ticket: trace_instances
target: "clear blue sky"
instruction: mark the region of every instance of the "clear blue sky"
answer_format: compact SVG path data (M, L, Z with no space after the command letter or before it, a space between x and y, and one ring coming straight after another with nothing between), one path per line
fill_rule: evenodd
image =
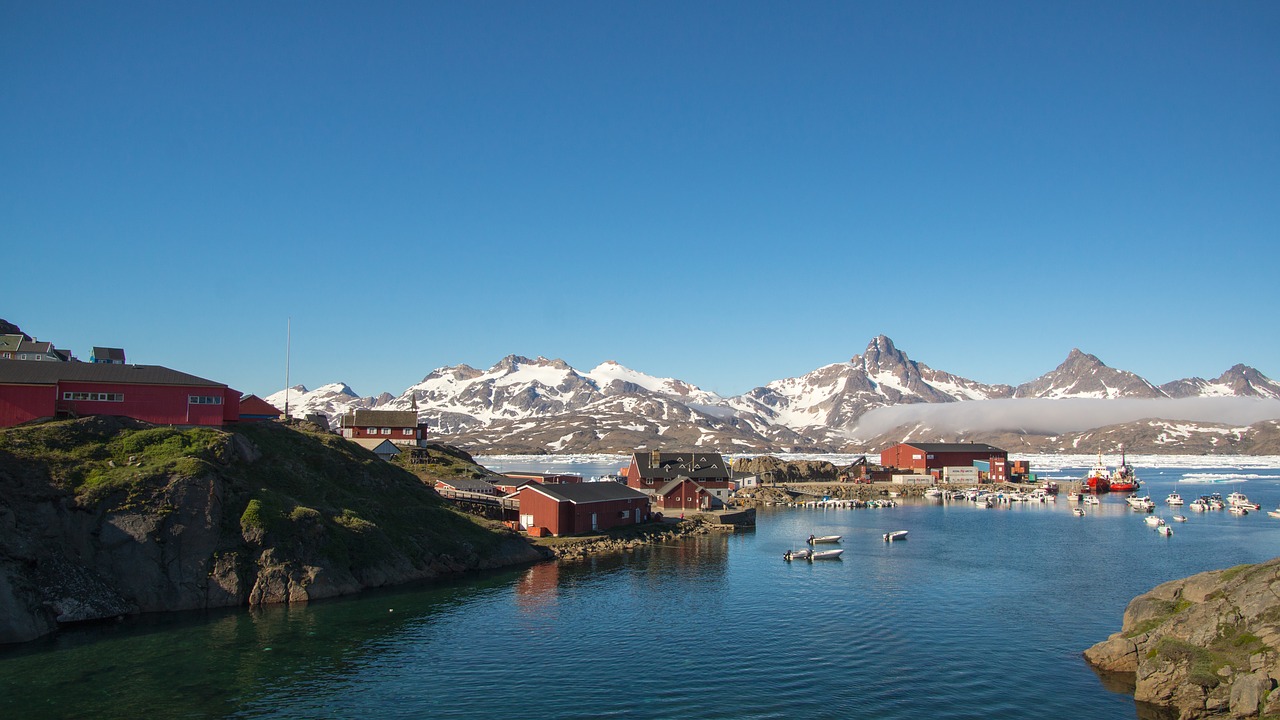
M585 371L606 359L729 395L859 354L881 332L918 361L984 382L1022 383L1054 368L1074 346L1158 383L1193 375L1215 377L1237 361L1280 376L1280 249L1280 2L484 2L70 3L5 1L0 13L0 316L87 359L92 345L123 346L133 362L171 366L263 395L284 387L286 322L292 318L292 382L314 386L342 380L362 394L398 393L436 367L464 363L485 369L507 354L559 357Z

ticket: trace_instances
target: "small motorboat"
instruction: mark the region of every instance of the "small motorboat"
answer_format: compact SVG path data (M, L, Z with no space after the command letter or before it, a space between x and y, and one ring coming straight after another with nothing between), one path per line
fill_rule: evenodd
M1175 491L1166 496L1165 503L1172 506L1180 506L1184 504L1184 501L1180 494Z
M1187 522L1187 517L1183 515L1179 514L1172 515L1172 520L1179 522Z
M1280 518L1280 506L1276 510L1268 511L1268 515L1274 518Z
M808 560L812 562L820 560L832 560L839 559L844 549L829 549L810 553Z
M1084 509L1076 507L1071 510L1075 516L1083 516L1086 514Z
M1160 527L1165 525L1165 521L1161 518L1157 516L1152 515L1144 518L1144 522L1148 525L1152 527Z
M1086 495L1083 500L1084 504L1089 505L1100 505L1100 501L1096 495Z
M806 542L810 545L821 544L839 543L843 537L839 535L816 536L810 535Z
M802 549L800 550L788 550L783 556L784 560L788 561L797 560L804 560L809 559L813 552L812 550L806 549Z
M890 542L907 539L908 531L906 530L899 530L883 534L883 540L886 542Z
M1229 513L1242 516L1248 514L1249 510L1245 506L1241 505L1232 505L1227 509Z
M1191 502L1187 507L1191 510L1198 512L1203 512L1209 509L1207 502L1199 499Z
M1161 525L1155 528L1157 532L1163 536L1168 537L1172 535L1173 533L1172 529L1166 525Z

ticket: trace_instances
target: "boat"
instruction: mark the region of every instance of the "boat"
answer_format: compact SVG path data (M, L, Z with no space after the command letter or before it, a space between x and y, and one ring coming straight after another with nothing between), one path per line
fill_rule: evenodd
M1207 511L1209 508L1207 502L1202 499L1196 499L1187 505L1188 509L1199 512Z
M1144 518L1144 522L1148 525L1152 527L1159 527L1165 525L1165 521L1161 518L1155 515Z
M1154 511L1155 507L1154 501L1148 496L1139 497L1135 496L1126 497L1126 503L1132 508L1137 511L1150 512Z
M839 559L844 549L828 549L830 550L825 550L813 552L808 556L808 560L811 562L819 560L830 560Z
M1155 528L1158 533L1164 536L1168 537L1173 534L1172 529L1166 525L1162 525Z
M1100 500L1096 496L1092 495L1084 496L1083 502L1087 505L1100 505Z
M1248 497L1242 493L1236 492L1232 492L1228 497L1228 504L1233 507L1242 507L1248 510L1261 510L1260 505L1249 501Z
M803 560L807 559L812 555L813 551L808 549L802 549L800 550L788 550L783 556L784 560L790 561L795 560Z
M883 540L886 542L890 542L907 539L908 531L906 530L899 530L883 534Z
M843 537L839 535L816 536L810 535L806 542L810 545L821 544L839 543Z
M924 497L929 498L940 498L944 495L942 489L936 486L932 486L924 492Z
M1180 506L1184 504L1184 501L1180 494L1175 491L1166 496L1165 503L1172 506Z
M1227 509L1229 513L1242 516L1247 515L1249 511L1246 507L1239 505L1232 505Z
M1276 510L1268 511L1268 515L1274 518L1280 518L1280 506Z
M1072 509L1073 514L1077 516L1084 516L1085 514L1084 509L1078 507Z
M1043 490L1047 495L1057 495L1059 491L1059 486L1057 482L1046 480L1039 489Z
M1187 522L1187 517L1180 514L1172 515L1172 519L1177 522Z
M1111 488L1111 471L1103 464L1100 451L1099 450L1097 462L1082 481L1082 489L1086 489L1095 493L1109 492Z
M1069 502L1077 502L1081 500L1081 496L1078 492L1073 491L1068 493L1067 498Z
M1140 488L1141 484L1132 465L1127 462L1125 455L1123 443L1120 447L1122 455L1121 463L1110 476L1110 490L1114 492L1131 492L1136 491Z

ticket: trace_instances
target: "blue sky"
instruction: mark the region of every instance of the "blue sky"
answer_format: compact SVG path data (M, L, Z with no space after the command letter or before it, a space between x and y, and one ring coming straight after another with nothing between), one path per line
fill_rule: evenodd
M882 332L917 361L984 382L1023 383L1057 366L1074 346L1158 383L1189 376L1214 377L1239 361L1280 376L1280 334L1276 330L1280 180L1280 4L1272 2L544 3L32 3L8 1L0 14L0 316L85 358L93 345L123 346L133 362L171 366L263 395L284 387L286 324L292 324L291 381L312 387L341 380L363 394L398 393L436 367L464 363L485 369L507 354L558 357L585 371L605 359L730 395L852 357Z

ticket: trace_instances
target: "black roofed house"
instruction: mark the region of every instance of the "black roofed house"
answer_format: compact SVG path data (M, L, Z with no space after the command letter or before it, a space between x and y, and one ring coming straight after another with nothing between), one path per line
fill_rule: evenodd
M693 511L717 508L723 505L723 501L701 485L698 481L685 477L680 477L666 483L654 493L654 503L660 510L689 510Z
M643 523L650 519L650 503L648 495L620 483L609 481L583 483L544 485L536 482L525 485L511 496L519 499L519 525L532 534L568 535L592 531L600 531L619 526Z
M398 445L406 445L421 446L425 444L427 425L418 421L416 410L397 411L356 409L349 411L340 417L341 435L348 439L386 439Z
M625 474L628 486L656 496L662 488L675 480L683 478L695 481L698 488L710 498L710 507L717 507L723 504L731 491L730 472L727 463L719 453L702 451L684 452L669 452L652 451L634 453Z

